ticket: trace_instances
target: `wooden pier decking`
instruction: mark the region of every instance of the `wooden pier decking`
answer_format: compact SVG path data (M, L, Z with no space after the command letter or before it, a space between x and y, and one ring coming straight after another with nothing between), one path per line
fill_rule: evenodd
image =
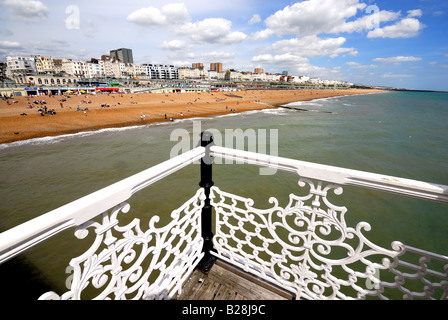
M218 260L207 275L196 269L184 285L181 294L173 298L176 300L291 300L293 297L288 293L250 275L222 261Z

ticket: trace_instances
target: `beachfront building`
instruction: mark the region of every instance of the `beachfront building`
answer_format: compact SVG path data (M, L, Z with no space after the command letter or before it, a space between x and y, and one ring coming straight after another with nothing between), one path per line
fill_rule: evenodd
M90 79L95 78L100 78L101 76L101 70L98 62L88 62L87 64L86 62L87 69L87 73L86 77Z
M132 50L127 48L122 48L118 49L112 50L110 52L110 58L113 60L117 60L121 62L129 64L129 63L132 64L134 63L133 57Z
M306 84L310 78L311 77L305 76L297 76L296 78L296 82L302 84Z
M181 67L179 68L178 69L178 79L209 79L208 72L205 68L196 68L194 69L186 67Z
M7 79L6 72L7 64L4 62L0 62L0 81L2 81L2 82Z
M151 79L166 79L170 80L175 79L179 79L179 72L177 68L173 65L151 64L143 64L143 67L145 67L145 72L150 78Z
M252 81L260 82L271 81L270 78L271 75L268 75L263 72L259 73L253 73L252 76Z
M218 73L224 72L223 71L223 64L219 62L215 63L211 63L210 66L210 71L214 71Z
M242 81L242 73L236 70L232 69L227 69L224 76L224 80L235 81Z
M20 56L7 56L7 68L6 73L9 78L14 79L18 76L21 76L31 74L36 74L36 66L34 57L30 56L26 57Z
M193 63L192 65L192 69L200 69L204 68L204 67L203 63Z
M241 79L243 81L248 82L252 81L252 74L253 76L252 72L242 72Z
M61 62L62 70L63 71L70 75L72 75L79 78L83 78L87 77L88 74L87 61L75 60L63 58Z
M34 55L36 70L37 74L54 74L55 72L55 66L54 61L52 57L46 57L38 55Z
M98 61L98 64L100 69L100 73L102 77L113 77L113 74L112 61L110 58L108 59L103 56L101 60Z
M208 73L208 80L214 81L218 80L218 73L219 72L210 70Z
M219 73L218 74L218 80L221 81L225 80L225 78L226 72L221 72Z
M15 82L17 85L41 87L46 86L50 87L55 86L74 86L77 82L77 77L63 73L61 74L40 74L16 76L14 78Z
M144 79L149 78L147 72L147 67L144 65L132 65L133 70L132 73L132 74L134 78L137 77L141 79Z
M126 70L127 70L126 66L127 67L125 63L117 61L112 61L111 65L112 67L112 71L113 77L118 78L125 78L127 75Z
M178 71L179 79L183 80L188 79L192 79L194 78L194 74L193 69L184 66L179 68L178 67Z
M55 74L62 72L63 72L62 67L62 59L53 59L53 63L55 72Z
M315 85L319 85L323 84L322 80L318 78L310 78L308 81L308 83Z
M126 62L124 69L124 75L123 73L122 78L133 78L134 76L134 72L135 70L133 64L127 63Z

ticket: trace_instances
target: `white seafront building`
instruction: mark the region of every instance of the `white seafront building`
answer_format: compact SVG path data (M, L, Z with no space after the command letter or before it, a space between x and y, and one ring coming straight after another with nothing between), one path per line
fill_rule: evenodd
M177 68L173 65L153 64L143 64L143 68L141 68L142 74L149 76L149 79L154 79L161 80L165 79L168 80L179 79L179 72Z
M127 80L128 79L149 81L154 80L186 80L190 79L214 81L254 82L287 83L302 85L327 86L349 86L353 84L342 81L332 80L323 80L303 75L299 76L290 75L286 72L279 74L265 73L264 69L258 67L252 72L243 72L233 69L221 70L207 70L202 63L196 63L191 67L149 63L137 64L121 61L109 56L103 56L99 59L93 59L86 61L63 58L59 60L39 55L32 55L28 56L7 56L5 77L12 80L18 85L26 84L29 79L24 76L37 75L47 75L64 74L81 80L92 79L111 78Z

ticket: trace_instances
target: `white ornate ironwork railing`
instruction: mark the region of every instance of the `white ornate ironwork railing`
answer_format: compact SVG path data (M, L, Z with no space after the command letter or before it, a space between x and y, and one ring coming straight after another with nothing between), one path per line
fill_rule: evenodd
M448 257L411 247L394 241L390 249L382 248L367 239L364 232L370 230L370 224L361 221L354 227L348 226L345 220L347 208L334 205L327 197L329 193L341 194L343 185L355 185L444 203L448 203L448 186L440 185L328 166L215 146L207 143L199 147L0 234L0 264L36 244L68 228L75 228L75 234L79 239L86 237L90 230L94 230L95 238L90 248L82 255L71 260L70 264L74 272L70 290L61 295L51 292L42 295L40 299L82 299L84 290L88 288L96 292L95 299L162 299L171 298L180 291L183 283L194 268L199 267L206 271L216 258L225 260L234 265L290 292L298 299L365 299L370 296L388 300L390 290L395 290L404 298L448 299ZM213 156L285 171L297 174L299 187L307 190L308 194L301 196L291 194L288 205L281 207L277 199L270 197L271 209L257 209L253 200L224 191L212 185L210 160ZM119 215L129 212L128 199L138 191L201 158L201 188L179 208L171 213L172 221L162 227L156 227L159 217L151 218L148 229L143 229L138 218L126 225L120 225ZM215 210L214 219L215 229L211 230L211 206ZM430 261L438 261L439 270L428 266ZM416 287L408 287L409 281L422 283ZM407 260L409 254L414 258Z
M161 228L157 228L158 216L151 218L148 230L142 230L139 219L134 219L129 225L120 226L118 216L120 212L127 213L131 207L126 201L137 192L190 164L195 163L205 155L205 148L199 147L77 200L0 234L0 264L40 242L68 228L76 228L75 235L80 239L86 237L90 229L94 229L96 236L92 245L84 254L71 260L70 265L73 269L73 278L69 291L60 296L53 292L43 294L39 299L81 299L83 290L90 285L97 293L95 299L148 299L169 298L173 296L204 255L202 251L203 241L201 234L201 211L205 199L203 189L199 189L194 196L171 214L172 222ZM94 217L101 217L101 222L93 222Z
M299 187L309 190L305 196L291 195L287 207L280 207L277 198L269 198L271 209L256 209L253 200L223 191L216 187L211 188L211 202L216 212L216 225L213 255L291 292L298 299L365 299L369 296L376 296L387 300L390 289L396 289L403 299L448 299L448 257L432 253L395 242L389 250L376 245L367 239L363 231L370 231L370 224L360 221L354 228L347 225L345 219L347 208L333 205L326 196L331 192L337 195L342 194L342 185L355 185L444 203L448 203L448 186L439 185L411 180L321 165L220 147L213 145L210 149L212 156L288 171L297 174ZM418 263L406 262L405 257L410 254L418 256ZM433 270L428 267L430 261L439 261L440 270ZM417 279L421 284L409 288L408 283ZM386 270L391 273L392 278L385 275Z
M112 297L116 299L160 299L171 297L178 291L204 255L202 251L203 241L201 234L201 213L204 197L203 189L199 189L196 195L171 214L172 221L167 225L161 228L155 227L160 218L156 215L150 221L148 230L142 232L139 219L136 219L126 226L119 226L119 221L117 216L120 211L126 213L129 209L129 204L125 202L102 214L102 223L89 221L76 228L75 235L81 239L88 235L88 228L94 228L96 235L96 239L90 248L82 255L71 260L70 265L73 269L73 277L70 291L60 296L53 292L42 295L40 299L71 299L80 300L82 292L89 284L99 291L95 299L107 299ZM145 261L148 266L142 267ZM169 260L174 256L175 260Z

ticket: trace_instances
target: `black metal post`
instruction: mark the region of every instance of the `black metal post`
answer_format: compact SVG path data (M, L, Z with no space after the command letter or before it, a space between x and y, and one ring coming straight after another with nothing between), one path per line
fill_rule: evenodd
M213 158L210 154L210 148L213 144L214 146L212 133L206 131L201 133L201 138L200 145L206 148L205 156L201 160L200 168L201 176L201 180L199 183L200 187L204 188L206 199L205 199L201 217L202 221L202 236L204 240L203 251L205 254L203 258L198 265L198 269L204 273L208 273L215 262L216 258L210 252L213 248L212 238L213 240L212 223L212 207L210 203L210 188L215 184L212 180L212 168Z

